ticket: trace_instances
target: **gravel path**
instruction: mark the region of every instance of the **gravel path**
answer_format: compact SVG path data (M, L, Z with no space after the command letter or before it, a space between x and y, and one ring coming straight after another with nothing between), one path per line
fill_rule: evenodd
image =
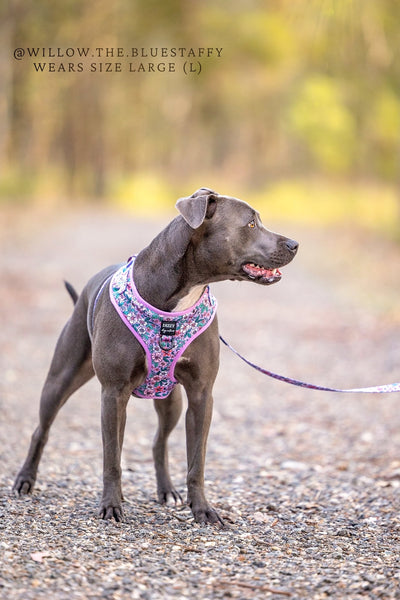
M39 393L59 331L72 309L61 282L64 277L80 289L91 274L109 263L120 262L145 245L168 219L156 223L130 219L111 212L82 210L53 216L2 214L0 281L1 314L0 449L0 597L9 599L94 599L234 598L247 599L400 598L400 395L341 395L310 391L274 381L248 368L224 347L221 351L221 367L215 390L215 409L209 444L206 474L209 499L227 523L226 529L195 524L187 507L158 506L150 447L156 424L155 413L147 401L131 399L122 465L126 521L121 524L103 522L95 516L101 488L101 450L98 383L93 380L69 401L56 420L41 465L37 486L32 497L16 499L10 492L13 479L24 458L37 417ZM221 333L250 359L272 370L323 385L357 387L400 380L400 290L399 249L342 232L318 234L287 225L279 229L302 242L298 257L285 269L283 281L272 289L230 282L213 286L218 299ZM183 418L170 444L171 468L177 488L185 493L185 450Z

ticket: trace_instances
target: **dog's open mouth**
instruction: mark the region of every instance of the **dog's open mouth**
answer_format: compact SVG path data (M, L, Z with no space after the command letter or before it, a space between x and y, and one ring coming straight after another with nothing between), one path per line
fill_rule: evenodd
M269 269L259 265L252 263L247 263L242 266L243 270L249 278L258 282L267 284L271 284L276 282L281 279L282 275L279 269Z

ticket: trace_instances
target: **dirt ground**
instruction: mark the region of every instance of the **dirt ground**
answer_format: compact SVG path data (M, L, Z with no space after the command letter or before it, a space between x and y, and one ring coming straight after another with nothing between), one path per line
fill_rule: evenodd
M86 208L49 213L41 211L6 211L1 215L0 310L1 318L0 341L0 597L8 600L134 598L153 600L165 598L351 598L400 598L400 394L331 394L294 387L268 378L246 366L226 348L221 348L221 366L215 389L215 410L209 441L206 473L208 498L226 522L226 528L194 524L187 506L158 506L150 447L157 423L149 401L134 399L130 402L123 460L125 523L99 521L96 513L101 490L101 454L99 384L94 380L71 398L54 423L33 496L16 499L10 491L14 478L25 457L31 433L36 425L39 395L58 334L73 308L62 284L65 278L80 290L89 276L107 264L121 262L148 243L169 218L139 219L106 210ZM301 249L279 284L268 289L248 283L226 282L212 286L219 303L220 332L247 358L273 371L317 384L348 388L400 381L400 247L351 229L319 232L295 225L265 224L299 240ZM185 496L184 418L180 420L170 444L171 471L177 488Z

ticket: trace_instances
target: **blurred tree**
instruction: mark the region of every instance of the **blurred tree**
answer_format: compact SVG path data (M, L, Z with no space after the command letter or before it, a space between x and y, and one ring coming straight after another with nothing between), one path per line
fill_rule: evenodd
M95 10L88 0L67 0L61 4L48 0L11 0L0 6L0 160L0 183L12 171L39 183L53 181L59 193L97 197L110 192L116 182L150 171L173 181L215 172L247 185L265 184L266 180L297 172L353 175L399 181L400 66L400 4L395 0L368 2L364 0L251 0L173 0L141 2L137 0L97 0ZM147 65L149 58L128 57L131 48L223 48L221 58L202 59L202 75L185 76L181 69L182 59L154 57L151 62L176 62L176 72L131 73L128 67L130 61ZM34 59L12 60L14 48L54 48L91 48L89 56L78 60L83 64L82 72L40 72L33 67ZM99 62L117 62L116 56L99 58L94 48L124 48L122 73L99 73ZM70 61L64 57L39 61L68 65ZM89 67L96 62L96 73Z
M309 77L302 82L302 86L294 97L290 112L290 124L292 128L304 142L320 167L334 173L339 172L349 172L354 164L356 145L356 126L353 116L343 100L342 95L337 82L331 78L319 75Z

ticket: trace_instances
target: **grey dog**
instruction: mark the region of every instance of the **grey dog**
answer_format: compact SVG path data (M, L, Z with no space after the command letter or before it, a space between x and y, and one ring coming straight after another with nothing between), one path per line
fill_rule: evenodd
M91 278L79 296L69 287L76 304L72 315L61 333L41 395L39 424L32 437L28 455L15 481L14 489L17 494L27 494L33 489L42 452L48 438L50 428L60 408L74 392L96 374L101 384L101 418L103 449L103 491L99 512L101 518L122 521L121 455L126 419L126 407L133 390L146 379L148 365L143 347L122 322L107 293L98 292L121 265L113 265ZM137 255L135 263L135 285L142 298L152 306L168 313L183 311L194 305L209 283L224 280L252 281L266 286L281 280L280 268L292 260L298 249L297 242L267 230L262 224L258 213L244 201L219 194L207 188L201 188L192 195L178 200L176 206L180 214L144 249ZM204 491L204 469L207 439L212 413L212 390L219 366L219 338L217 320L215 317L209 327L191 342L176 364L174 377L185 389L188 401L186 416L187 462L187 500L196 522L213 523L222 522L218 514L208 503ZM181 386L177 384L167 398L153 400L159 421L153 448L159 502L182 500L171 481L169 473L167 443L169 435L177 423L182 409Z

